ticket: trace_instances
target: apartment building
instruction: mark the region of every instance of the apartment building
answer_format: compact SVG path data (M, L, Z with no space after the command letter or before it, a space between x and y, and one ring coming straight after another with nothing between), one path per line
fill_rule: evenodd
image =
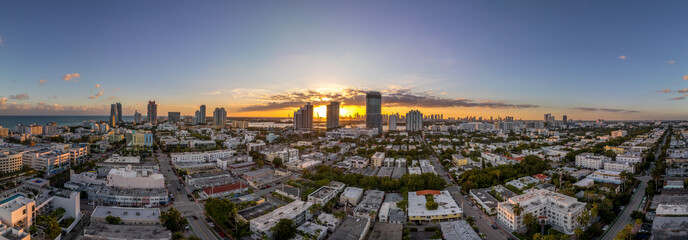
M566 234L574 234L574 229L581 225L577 222L577 217L585 210L585 203L580 202L575 198L558 193L543 189L536 189L528 192L524 194L512 197L507 200L498 204L498 220L506 226L511 231L515 231L524 227L523 220L525 214L530 213L536 217L543 220L554 228ZM512 210L517 203L523 210L521 214L516 216Z

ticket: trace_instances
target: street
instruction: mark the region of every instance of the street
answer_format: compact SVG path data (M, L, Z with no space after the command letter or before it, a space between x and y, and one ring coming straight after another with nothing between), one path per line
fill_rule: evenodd
M206 218L201 204L197 203L193 198L189 199L187 196L189 193L185 186L185 185L178 183L183 180L175 174L175 171L171 165L169 157L165 154L159 151L156 154L158 157L161 173L164 175L166 180L169 185L168 190L174 197L174 201L172 205L186 218L189 223L190 227L194 234L202 239L220 239L216 232L212 229L206 221ZM194 220L193 215L198 218Z

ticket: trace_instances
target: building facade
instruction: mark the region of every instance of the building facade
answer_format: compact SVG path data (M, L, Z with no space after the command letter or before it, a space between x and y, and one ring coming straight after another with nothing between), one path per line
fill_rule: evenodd
M376 91L366 92L366 129L377 129L380 134L382 131L383 121L381 111L381 103L382 105L381 97L381 93Z

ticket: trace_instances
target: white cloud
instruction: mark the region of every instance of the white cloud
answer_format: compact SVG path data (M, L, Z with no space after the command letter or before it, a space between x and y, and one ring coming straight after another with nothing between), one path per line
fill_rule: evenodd
M103 96L103 93L104 89L100 89L100 92L99 92L94 95L87 97L90 99L95 99L101 96Z
M29 95L26 93L20 93L22 94L12 95L11 94L10 99L21 100L27 100L29 99Z
M78 79L80 76L80 74L78 73L70 73L63 76L63 78L64 81L69 81L73 79L75 82L79 82L78 81L77 77Z
M624 60L628 59L627 58L627 56L626 55L623 55L619 56L619 59Z
M45 86L45 85L47 81L48 80L42 79L41 80L40 78L39 83L41 86Z

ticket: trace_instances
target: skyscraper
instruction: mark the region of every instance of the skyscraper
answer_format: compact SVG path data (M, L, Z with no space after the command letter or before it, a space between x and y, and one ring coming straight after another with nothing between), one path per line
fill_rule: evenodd
M366 92L366 128L371 129L376 128L378 129L378 133L382 133L382 129L381 100L381 93L376 91Z
M227 113L225 109L223 108L216 108L213 113L213 125L215 126L224 127L226 123L227 117ZM205 105L202 106L205 107Z
M563 123L566 124L568 119L567 120L567 115L563 115L562 120Z
M550 119L551 113L546 113L548 114L544 114L544 122L547 123Z
M398 115L390 115L389 118L389 131L396 131L397 129L397 127Z
M117 123L121 123L123 122L122 117L122 107L121 103L117 102L119 103L116 103L117 115L117 120L116 118Z
M423 128L423 115L420 111L416 110L410 110L406 115L406 130L409 131L421 131Z
M313 107L314 106L309 103L308 103L303 107L294 112L294 129L312 129L313 127Z
M327 129L329 129L338 128L339 126L340 104L339 102L331 102L327 107L327 120L326 118L327 124Z
M157 106L158 106L155 101L149 101L147 108L147 112L148 120L150 124L155 125L157 122Z
M136 110L135 109L134 120L134 124L139 124L143 122L142 119L142 114L140 113Z
M111 104L111 110L109 119L111 128L112 127L115 127L117 123L117 105L115 104Z
M180 112L168 112L168 122L173 123L177 123L181 121L181 116Z
M197 120L196 124L206 124L206 105L201 105L199 110L196 112L196 116Z

